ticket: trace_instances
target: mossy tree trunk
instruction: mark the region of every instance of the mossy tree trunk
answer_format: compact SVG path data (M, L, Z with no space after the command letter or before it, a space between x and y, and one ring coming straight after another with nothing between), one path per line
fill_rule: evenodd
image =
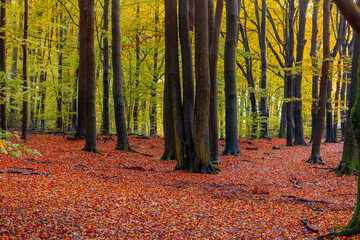
M23 116L22 123L22 134L21 138L24 140L28 140L28 78L27 59L27 55L28 57L27 50L27 45L26 43L28 35L28 0L24 0L24 41L22 45L23 53L23 93L24 91L23 100L23 107L22 112L23 110L22 118Z

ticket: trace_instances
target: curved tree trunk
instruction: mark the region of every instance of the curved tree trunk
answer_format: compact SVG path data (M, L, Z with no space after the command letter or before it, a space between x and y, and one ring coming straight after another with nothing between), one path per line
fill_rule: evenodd
M306 13L309 1L310 0L300 0L299 3L300 12L299 15L299 29L297 35L297 50L296 61L295 65L297 69L297 73L294 79L294 97L297 99L294 103L294 111L295 133L295 138L294 145L307 145L304 139L303 113L302 112L302 65L304 52L304 48L306 43L305 35L306 21Z
M326 164L322 159L320 151L321 142L323 133L325 113L325 108L327 92L327 87L329 75L329 71L330 63L329 61L330 55L330 0L324 0L323 17L323 37L324 41L323 54L322 73L320 83L320 97L319 101L317 117L316 122L316 128L314 134L313 142L312 147L312 152L310 158L306 161L311 163L315 163Z
M224 61L225 81L225 114L226 144L225 149L222 153L226 155L229 154L235 155L242 154L239 147L238 133L237 112L236 70L236 51L238 31L238 0L228 0L226 6L226 28L225 51Z

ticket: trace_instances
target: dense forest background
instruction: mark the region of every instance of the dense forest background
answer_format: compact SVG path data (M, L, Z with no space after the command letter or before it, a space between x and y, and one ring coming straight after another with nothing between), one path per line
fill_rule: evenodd
M266 35L267 39L268 83L265 89L260 87L261 71L261 54L258 31L259 21L257 1L241 1L239 24L239 40L236 55L236 66L238 105L238 128L239 136L259 136L262 121L266 121L259 111L260 98L267 98L269 132L269 136L286 136L281 132L283 104L292 100L302 100L304 132L306 137L311 137L313 90L313 77L319 75L321 65L322 37L322 27L318 28L316 35L315 52L311 52L311 43L314 7L318 8L317 25L322 26L322 5L317 1L311 1L307 3L305 18L300 18L300 1L295 3L293 15L293 30L295 34L292 60L290 66L286 60L289 26L289 3L285 1L268 2ZM75 131L79 57L79 7L77 1L46 1L29 1L29 17L27 46L28 50L29 104L29 126L31 130L50 131ZM164 84L165 51L164 40L164 2L155 0L137 1L130 0L120 2L120 17L122 44L123 88L128 132L147 135L163 135L162 119L163 115L162 104ZM328 111L331 115L333 127L340 129L336 132L341 139L344 127L340 127L346 117L347 101L348 97L346 93L349 88L349 75L353 50L352 31L333 3L331 7L330 40L331 51L330 90ZM23 1L7 1L5 34L6 44L6 75L2 75L2 79L6 81L6 99L8 103L8 124L10 128L20 128L22 119L21 110L23 95L22 55L24 10ZM103 97L104 59L104 39L111 44L111 25L104 29L104 1L95 1L96 100L97 122L97 132L103 132ZM221 138L225 135L224 51L226 33L224 16L220 37L220 46L218 66L218 102L219 132ZM284 79L287 74L302 76L301 97L285 97L286 85ZM110 99L110 131L115 133L114 106ZM304 54L300 64L298 60L296 46L304 43ZM305 26L304 40L298 41L299 31ZM112 66L109 67L110 93L112 88Z

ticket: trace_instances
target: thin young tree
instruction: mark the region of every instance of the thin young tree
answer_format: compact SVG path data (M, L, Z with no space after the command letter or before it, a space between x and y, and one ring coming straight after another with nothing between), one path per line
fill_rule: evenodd
M329 57L330 59L330 5L329 0L324 0L323 15L323 59L321 76L320 85L320 97L318 105L318 110L316 122L316 126L313 138L312 149L311 155L307 162L312 163L316 163L325 164L321 156L320 147L323 133L326 103L327 91L327 87L329 75L330 62Z
M96 127L96 117L95 98L96 76L95 72L96 66L95 58L94 37L95 11L94 0L82 0L85 1L86 9L80 9L80 11L86 11L86 22L85 26L80 26L80 27L85 27L86 39L87 42L86 47L86 51L87 81L87 102L86 109L87 113L86 118L87 123L86 134L86 144L83 150L91 152L98 152L96 142L97 138Z
M22 134L21 138L24 140L28 140L28 82L27 55L27 45L26 43L28 35L28 0L24 0L24 27L23 25L24 31L24 41L22 45L23 53L23 107L22 112L23 110L22 118L23 116L22 123Z
M109 105L110 97L110 93L109 70L109 39L107 33L109 29L109 0L104 0L103 21L104 21L103 26L104 35L102 52L103 56L102 62L103 66L103 101L102 124L102 135L109 135L110 133L110 110Z
M4 29L5 29L6 23L6 0L1 0L0 11L0 29L2 29L0 33L0 69L1 73L0 78L1 76L0 102L1 120L0 125L2 130L6 131L7 129L7 116L6 85L6 39L5 37L6 33Z
M226 145L223 154L228 155L237 155L242 154L239 147L238 133L237 112L237 99L236 76L236 51L238 35L239 1L237 0L228 0L226 4L226 28L225 51L224 61L225 81L225 117Z
M112 33L112 53L113 75L113 94L115 115L115 119L117 135L117 143L116 150L131 151L131 148L129 143L127 131L126 127L125 112L125 108L123 92L122 88L123 80L122 74L121 55L121 43L120 20L120 4L119 0L112 0L112 11L111 15Z

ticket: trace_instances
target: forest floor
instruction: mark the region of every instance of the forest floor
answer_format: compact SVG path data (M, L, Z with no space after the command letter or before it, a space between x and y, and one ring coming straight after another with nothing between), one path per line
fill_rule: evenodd
M9 172L0 174L0 239L187 239L310 239L328 232L332 227L347 225L352 215L356 201L356 176L347 176L339 177L328 171L337 166L341 158L342 150L342 143L322 144L321 149L323 159L327 162L326 166L305 163L311 152L311 146L285 147L285 139L257 140L240 139L241 156L221 156L220 174L212 175L195 174L183 171L174 171L176 161L157 161L163 153L164 142L160 139L140 139L131 135L130 141L134 149L154 156L150 157L128 152L115 151L116 139L105 141L100 139L97 143L102 154L89 153L80 150L85 146L85 140L69 141L62 136L48 135L31 135L25 146L39 151L43 156L25 154L20 158L14 159L7 155L0 155L0 170ZM309 228L300 221L316 215L322 215L308 221ZM279 150L274 150L273 146L284 146ZM224 142L220 140L221 151L224 147ZM320 232L311 232L311 228Z

